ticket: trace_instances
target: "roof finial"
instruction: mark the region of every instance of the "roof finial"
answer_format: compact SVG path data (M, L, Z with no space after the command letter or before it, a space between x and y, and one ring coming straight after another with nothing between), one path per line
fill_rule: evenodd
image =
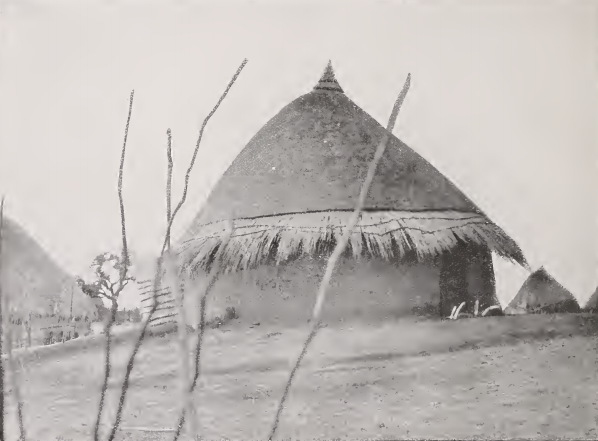
M323 90L339 92L344 93L338 82L335 77L334 71L332 67L331 60L329 60L324 72L318 83L314 88L314 90Z

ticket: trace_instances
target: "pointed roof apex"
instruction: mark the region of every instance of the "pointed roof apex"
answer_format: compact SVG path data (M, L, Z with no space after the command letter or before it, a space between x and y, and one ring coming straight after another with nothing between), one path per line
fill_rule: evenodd
M314 90L323 90L344 93L338 82L335 77L334 71L332 67L331 61L329 60L324 72L318 83L314 88Z

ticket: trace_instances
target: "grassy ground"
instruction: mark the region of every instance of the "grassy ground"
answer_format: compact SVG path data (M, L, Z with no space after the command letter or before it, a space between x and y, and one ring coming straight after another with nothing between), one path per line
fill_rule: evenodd
M376 326L363 324L321 330L299 371L278 430L278 438L294 439L439 438L547 438L598 439L598 343L595 318L572 314L547 316L492 317L451 321L406 321ZM203 439L266 439L292 363L299 353L308 329L234 328L208 331L202 365L199 418ZM29 440L91 439L103 370L102 338L94 338L83 344L75 342L21 357L24 367L26 405L24 409ZM172 439L172 433L146 432L135 430L140 427L159 429L174 427L180 407L177 373L177 342L170 337L149 340L142 349L133 375L118 440L153 440ZM131 338L121 338L113 351L114 368L108 396L107 423L113 420L125 364L133 344ZM9 439L17 439L14 405L10 404L7 413Z

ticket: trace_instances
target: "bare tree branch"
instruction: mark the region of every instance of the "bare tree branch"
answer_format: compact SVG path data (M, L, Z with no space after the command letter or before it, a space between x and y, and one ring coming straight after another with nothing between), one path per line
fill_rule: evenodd
M21 385L19 372L16 366L12 350L12 342L13 336L10 315L10 299L8 293L0 292L0 331L2 331L6 341L8 363L12 388L17 406L17 414L19 425L20 434L19 441L25 441L26 437L23 421L23 400L21 394L20 385ZM5 372L3 366L0 367L1 375L1 384L0 393L2 394L0 410L2 414L0 418L1 430L0 435L4 440L4 402L5 398L4 394ZM4 196L0 204L0 257L2 254L2 234L4 219L3 213L4 209ZM2 312L8 315L8 322L3 322L2 317ZM1 338L0 340L0 355L2 352ZM1 276L0 278L0 286L1 284Z
M122 189L123 173L127 139L132 110L134 91L131 91L129 110L125 131L121 157L118 181L118 192L121 217L122 255L122 265L120 277L121 282L126 279L129 262L125 222L125 216L124 203L122 195Z
M114 288L119 281L114 281L116 282L111 282L108 288L111 294L114 295Z
M170 238L172 223L177 213L186 201L187 190L191 172L193 168L205 127L210 119L217 110L240 74L247 62L246 58L238 69L214 108L205 119L202 125L191 162L185 177L185 184L182 198L172 214L169 220L162 249L156 262L156 271L153 290L154 294L154 301L129 360L126 370L114 424L111 432L107 441L113 441L121 421L125 401L128 389L130 375L134 366L136 356L143 342L148 327L159 304L157 300L157 293L160 289L161 279L163 276L163 267L165 251Z
M4 413L5 395L4 391L5 379L4 363L0 359L0 439L4 440L5 436ZM3 195L0 205L0 277L2 272L2 256L3 248L2 244L3 236L3 225L4 197ZM5 294L2 291L2 285L0 282L0 333L3 329L2 300ZM0 355L2 352L2 341L4 336L0 334Z
M167 273L171 278L169 285L173 287L175 295L175 300L178 305L177 324L180 358L180 387L181 401L185 407L187 391L187 384L190 374L189 340L187 330L188 324L186 310L184 306L185 282L184 273L180 276L182 280L177 280L177 275L176 266L173 257L169 255L166 262L168 266ZM169 128L167 132L168 138L167 156L168 162L168 172L166 189L167 197L167 222L170 223L171 215L171 187L173 163L171 145L171 132ZM176 306L162 306L155 311L167 309L172 309ZM167 252L171 249L171 240L168 236ZM173 301L167 301L160 304L163 305Z
M26 434L23 419L23 408L24 402L21 393L21 384L19 371L16 365L12 349L12 344L13 336L11 323L5 324L6 328L5 332L11 383L12 383L11 387L14 393L15 401L17 405L17 415L20 434L19 441L26 441ZM10 311L10 302L8 296L3 296L4 305L3 309L6 311Z
M335 266L338 259L344 252L354 228L358 221L375 174L376 169L379 162L384 153L388 139L394 127L400 108L409 89L411 76L409 74L406 80L405 84L394 105L388 124L387 128L378 146L373 160L370 164L367 175L361 190L357 204L349 223L328 261L326 271L321 282L312 314L312 328L305 342L302 350L288 379L283 395L279 404L276 416L268 439L271 441L275 434L278 426L279 420L283 410L285 401L291 386L294 376L300 365L302 359L306 353L308 347L315 337L321 326L320 315L325 299L327 289Z
M122 253L122 265L120 269L120 280L122 286L122 281L126 278L129 261L127 245L125 222L124 202L122 196L122 182L127 139L133 104L134 92L133 90L130 95L128 116L126 124L119 171L118 184L118 191L121 217ZM99 427L101 423L101 418L104 405L105 397L107 391L111 367L110 362L111 336L111 329L116 320L116 315L118 306L116 298L112 298L112 304L110 318L105 330L106 338L106 347L105 370L104 381L101 392L96 423L94 430L94 441L99 441ZM101 270L101 264L97 267Z
M109 299L113 299L114 297L114 293L112 290L112 286L115 284L108 285L107 281L103 279L100 279L99 284L100 282L100 286L104 287L106 291L100 291L105 297Z
M72 311L73 306L74 288L72 284L71 287L71 296L70 309L70 313L69 320L72 320L73 316Z
M170 223L171 215L171 193L172 173L173 169L172 146L172 139L171 130L170 127L167 131L168 142L167 147L167 151L168 169L167 173L166 196L166 207L167 225L171 224ZM170 235L168 233L167 238L167 248L170 249L171 243Z
M102 293L101 291L97 297L103 297L107 299L108 300L113 301L116 299L113 296L102 291Z

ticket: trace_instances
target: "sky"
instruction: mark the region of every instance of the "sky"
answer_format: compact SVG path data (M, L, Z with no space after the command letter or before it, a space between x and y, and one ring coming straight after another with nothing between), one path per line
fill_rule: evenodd
M534 269L543 265L583 303L598 286L598 148L598 91L596 87L598 2L541 0L393 1L111 1L58 0L52 1L2 1L0 19L0 192L6 196L6 214L20 223L68 272L82 274L97 254L107 251L120 252L120 227L117 178L130 92L136 91L128 138L123 187L128 235L133 257L143 268L159 251L165 228L166 130L172 129L174 162L173 197L177 202L202 122L245 57L249 62L205 132L191 178L187 202L174 224L174 238L182 234L221 175L254 134L287 103L312 89L331 58L338 80L348 96L380 122L386 121L408 72L412 75L411 87L393 133L432 163L519 243ZM124 305L137 303L136 292L123 297Z

